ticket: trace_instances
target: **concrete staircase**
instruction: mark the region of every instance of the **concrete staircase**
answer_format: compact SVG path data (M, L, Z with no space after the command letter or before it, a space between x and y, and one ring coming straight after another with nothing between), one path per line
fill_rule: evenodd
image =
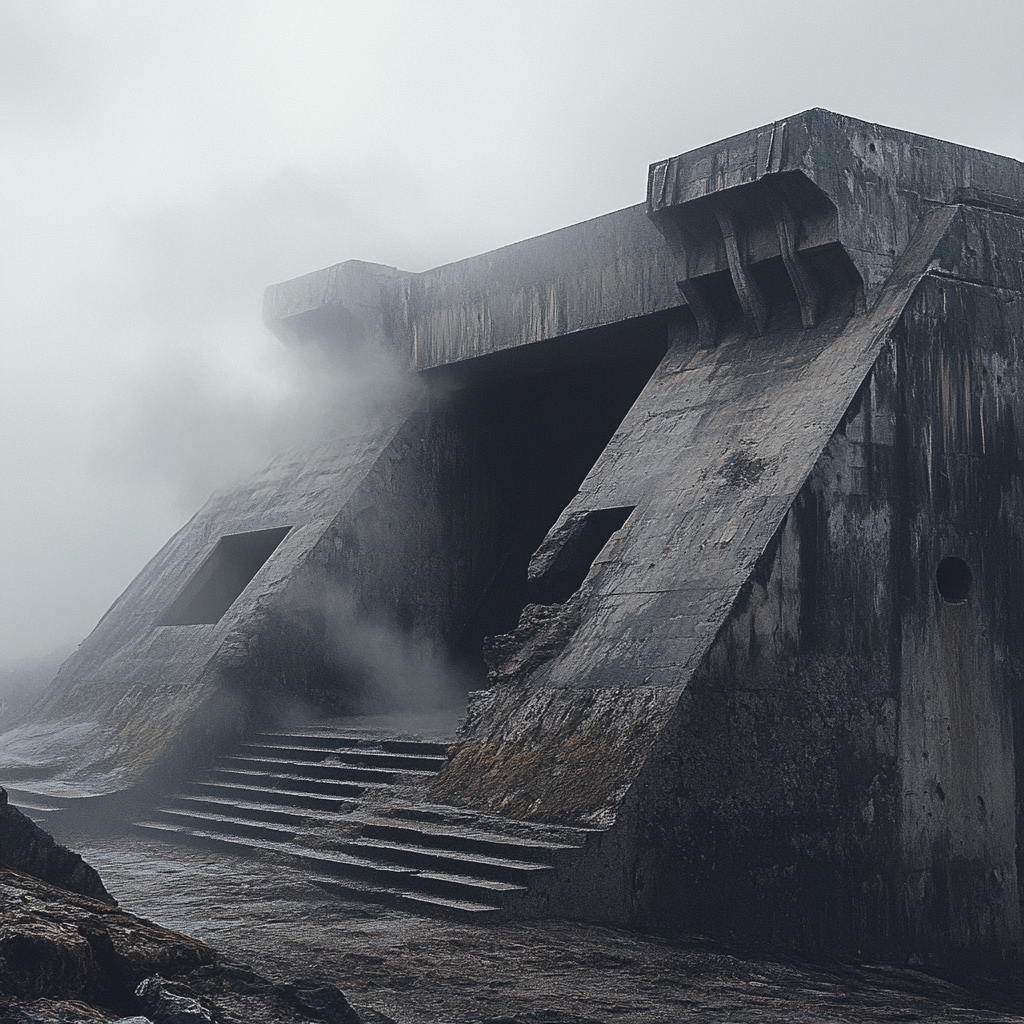
M302 867L313 881L346 897L383 902L412 910L479 919L542 913L547 891L557 884L558 871L586 844L589 830L537 825L487 816L428 802L428 785L446 760L446 746L439 742L382 735L374 730L314 730L265 733L216 763L209 772L163 804L148 820L134 823L145 834L209 845L238 852L274 855Z

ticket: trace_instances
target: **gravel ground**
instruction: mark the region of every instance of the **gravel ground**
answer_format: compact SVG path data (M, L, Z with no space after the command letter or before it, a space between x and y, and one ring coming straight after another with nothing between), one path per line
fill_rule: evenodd
M386 908L343 901L319 889L294 868L131 837L105 840L83 839L73 844L96 869L123 909L206 941L231 959L248 964L273 978L321 977L340 986L356 1005L386 1014L402 1024L491 1021L526 1022L741 1022L1024 1022L1024 990L980 981L968 990L917 971L851 962L820 964L743 957L697 939L675 942L627 931L560 921L476 925L424 918Z

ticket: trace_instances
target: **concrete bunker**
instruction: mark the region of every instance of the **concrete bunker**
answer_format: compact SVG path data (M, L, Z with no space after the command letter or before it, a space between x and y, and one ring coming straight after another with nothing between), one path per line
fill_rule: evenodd
M517 911L663 929L698 929L746 941L953 965L975 959L1000 968L1024 963L1024 706L1020 587L1024 551L1024 164L816 109L650 165L646 202L469 260L414 274L352 260L267 289L265 321L292 342L377 345L409 371L393 400L345 438L324 438L212 501L158 553L64 666L24 732L0 737L1 772L32 766L41 791L78 786L111 797L147 783L183 748L199 763L259 729L272 729L276 694L343 694L351 679L336 661L326 613L300 603L343 582L355 617L389 627L381 636L427 642L470 669L466 723L432 756L437 772L415 814L457 816L475 828L576 829L577 851ZM232 540L265 523L293 524L287 544L269 535L236 560ZM153 630L154 619L206 628Z

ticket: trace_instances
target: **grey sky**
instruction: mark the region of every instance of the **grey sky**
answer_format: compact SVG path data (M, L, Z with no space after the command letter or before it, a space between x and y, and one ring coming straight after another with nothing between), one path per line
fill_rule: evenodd
M419 270L643 201L648 163L815 105L1024 159L1024 2L673 2L342 3L305 0L66 2L0 0L0 481L0 663L82 638L142 565L218 484L261 463L273 432L274 407L299 388L295 371L258 319L263 286L346 259L359 258Z

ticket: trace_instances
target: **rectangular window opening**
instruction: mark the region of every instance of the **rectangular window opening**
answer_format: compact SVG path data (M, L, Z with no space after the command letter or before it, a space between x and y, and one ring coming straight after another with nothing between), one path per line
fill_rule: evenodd
M292 527L281 527L272 529L222 536L212 551L156 624L161 625L213 624L219 621L265 563Z
M618 507L592 510L577 514L568 522L557 554L542 576L532 580L536 598L541 603L564 603L580 588L597 557L615 532L622 528L635 506Z

